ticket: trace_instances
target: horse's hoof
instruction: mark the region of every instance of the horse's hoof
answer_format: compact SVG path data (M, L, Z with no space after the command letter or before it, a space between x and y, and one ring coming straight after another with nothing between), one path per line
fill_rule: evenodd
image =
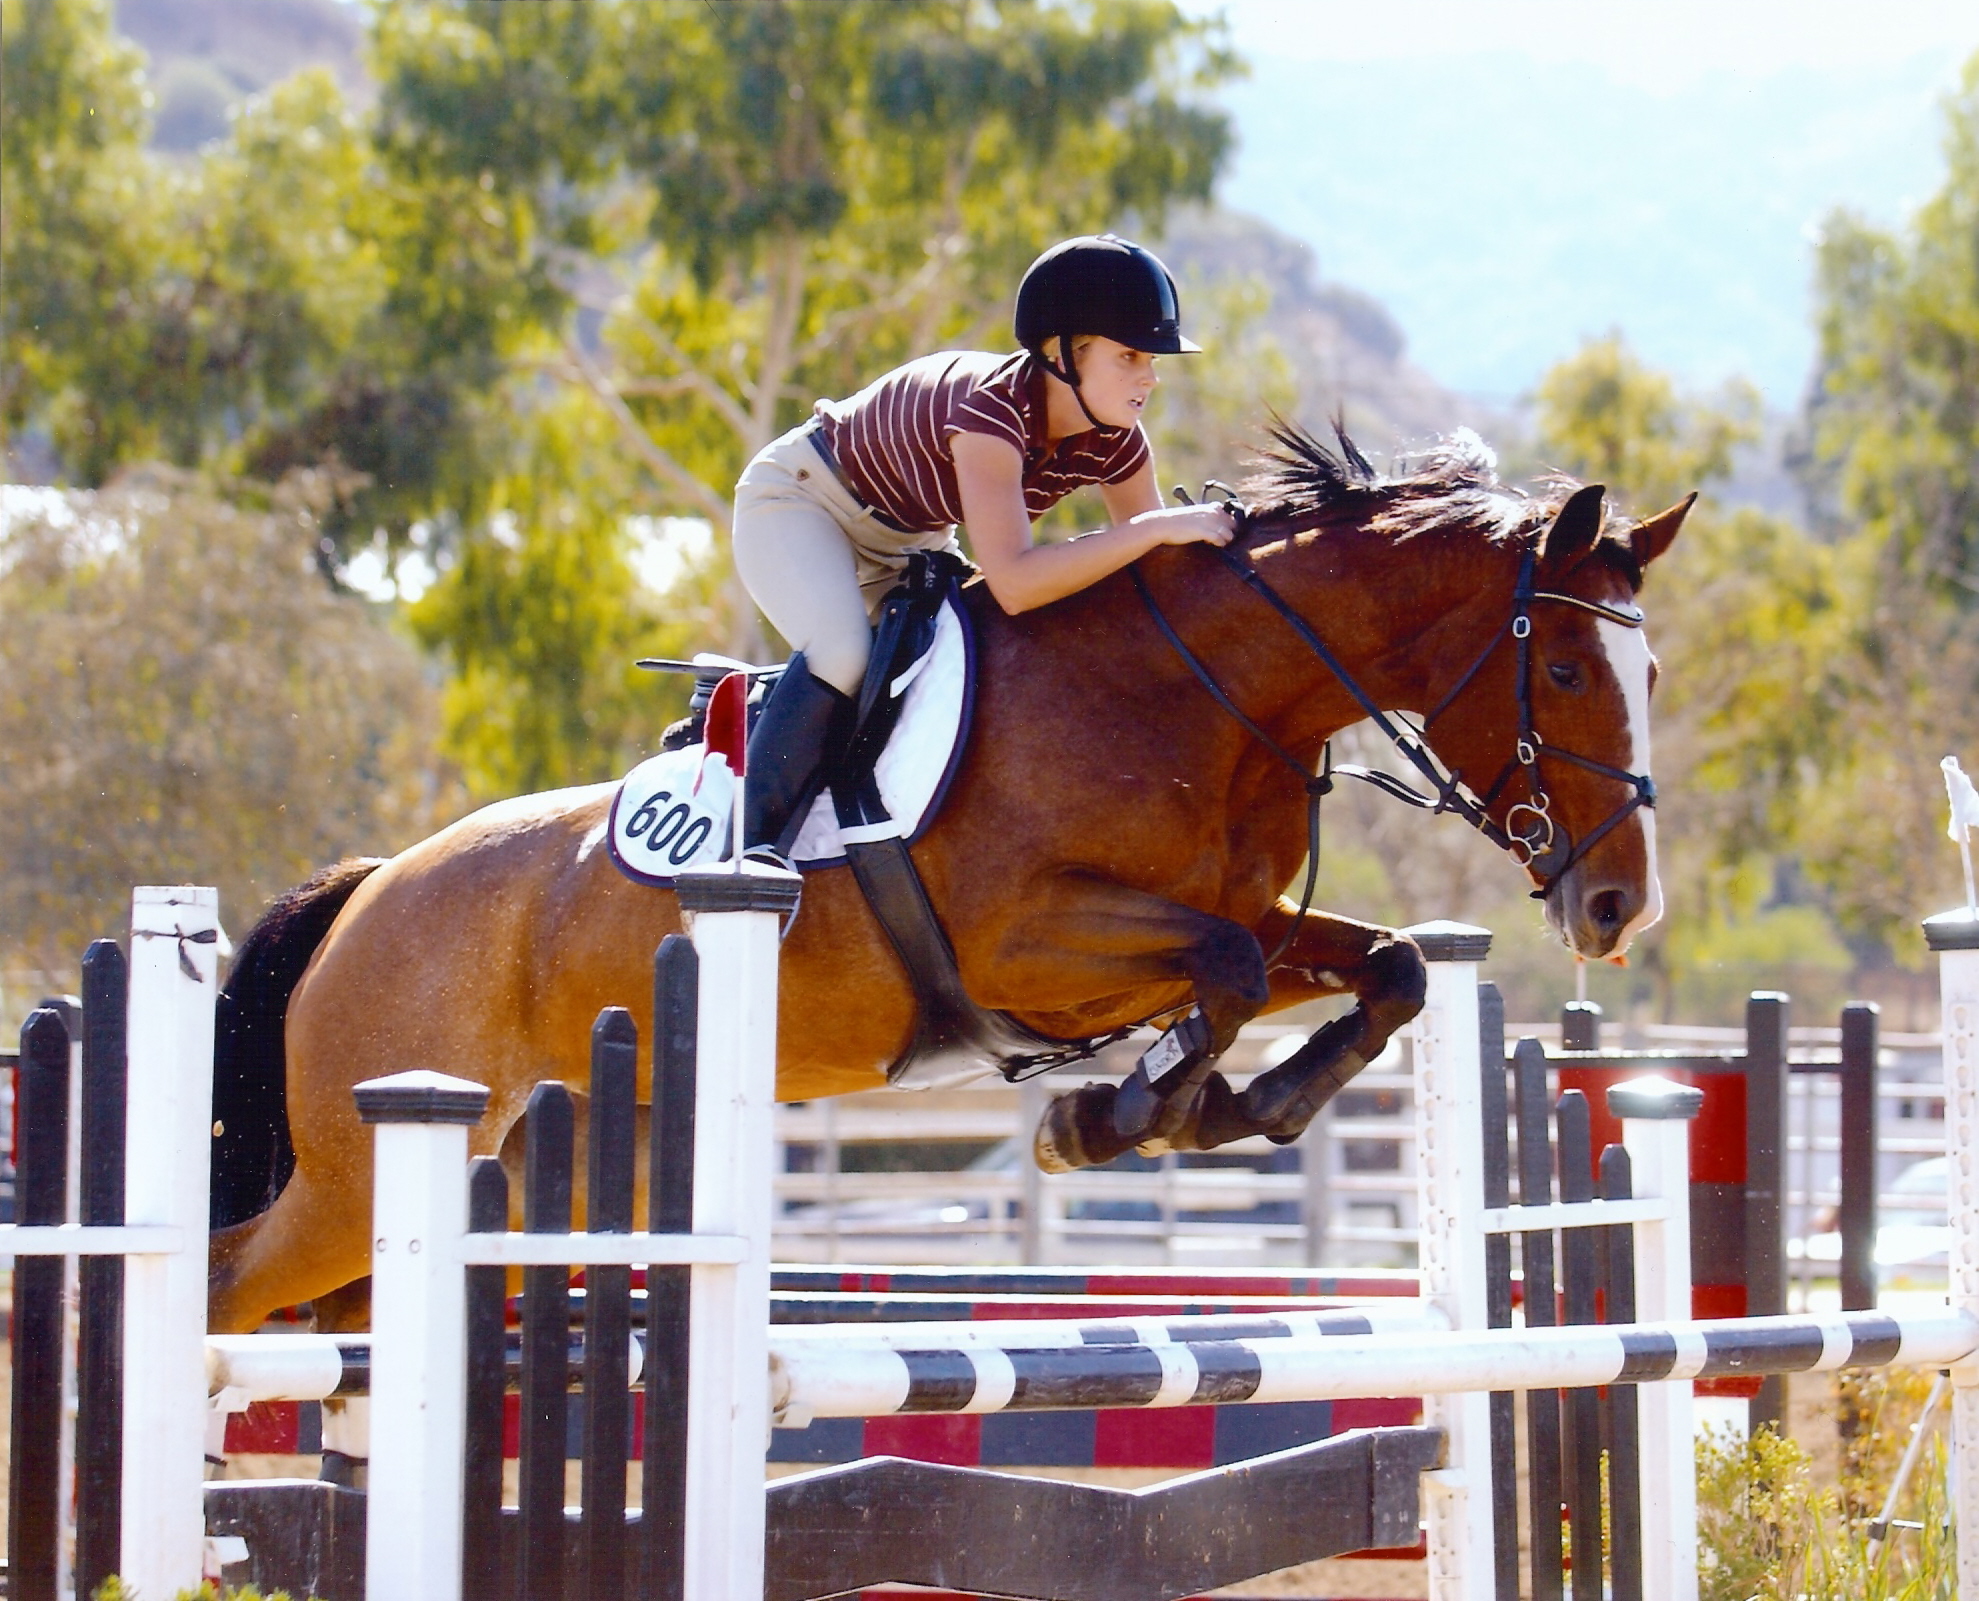
M1056 1097L1047 1108L1035 1131L1033 1149L1035 1164L1045 1173L1064 1173L1102 1164L1120 1152L1095 1150L1087 1131L1111 1133L1110 1119L1113 1085L1089 1084L1074 1092Z

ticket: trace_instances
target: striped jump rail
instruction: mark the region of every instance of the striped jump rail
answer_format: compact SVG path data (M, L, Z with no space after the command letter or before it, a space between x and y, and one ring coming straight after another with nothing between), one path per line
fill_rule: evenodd
M1016 1346L955 1340L918 1347L886 1343L857 1328L823 1332L810 1340L777 1330L771 1340L773 1397L779 1422L917 1412L976 1413L1332 1400L1379 1394L1445 1394L1581 1388L1746 1374L1794 1373L1902 1364L1946 1367L1979 1351L1979 1319L1962 1310L1924 1314L1865 1313L1633 1325L1598 1325L1450 1332L1423 1330L1365 1334L1287 1333L1280 1337Z
M1226 1347L1247 1342L1330 1339L1413 1334L1448 1327L1431 1307L1403 1305L1356 1310L1286 1311L1270 1317L1244 1313L1196 1317L999 1321L959 1326L947 1322L854 1326L859 1342L922 1357L935 1341L960 1351L1082 1352L1098 1349L1156 1350L1195 1345ZM207 1337L208 1393L230 1392L239 1403L296 1402L370 1394L372 1348L369 1335L265 1334ZM833 1325L785 1327L776 1338L797 1349L840 1350L847 1330ZM512 1332L505 1345L510 1387L517 1385L523 1361L521 1337ZM584 1340L570 1341L568 1364L572 1387L581 1386L586 1356ZM629 1383L641 1388L643 1345L636 1337L630 1343ZM879 1410L963 1410L955 1408L888 1407Z

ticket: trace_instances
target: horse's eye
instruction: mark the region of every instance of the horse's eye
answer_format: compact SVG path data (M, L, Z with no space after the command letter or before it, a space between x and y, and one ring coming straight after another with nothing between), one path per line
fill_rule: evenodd
M1549 675L1556 686L1565 691L1577 694L1583 687L1583 677L1580 669L1575 663L1565 662L1550 664L1548 668Z

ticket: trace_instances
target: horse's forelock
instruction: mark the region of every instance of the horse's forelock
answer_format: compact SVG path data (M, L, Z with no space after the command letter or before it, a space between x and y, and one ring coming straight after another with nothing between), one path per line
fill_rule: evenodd
M1644 569L1626 529L1618 530L1612 528L1605 530L1596 544L1593 554L1628 584L1632 593L1639 592L1644 580Z

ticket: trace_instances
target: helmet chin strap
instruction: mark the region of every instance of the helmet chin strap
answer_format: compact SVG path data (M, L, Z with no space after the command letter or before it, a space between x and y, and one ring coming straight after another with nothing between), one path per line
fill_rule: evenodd
M1058 336L1062 365L1055 363L1040 350L1038 358L1047 371L1070 388L1083 414L1095 428L1106 429L1111 426L1101 421L1085 402L1070 336Z

